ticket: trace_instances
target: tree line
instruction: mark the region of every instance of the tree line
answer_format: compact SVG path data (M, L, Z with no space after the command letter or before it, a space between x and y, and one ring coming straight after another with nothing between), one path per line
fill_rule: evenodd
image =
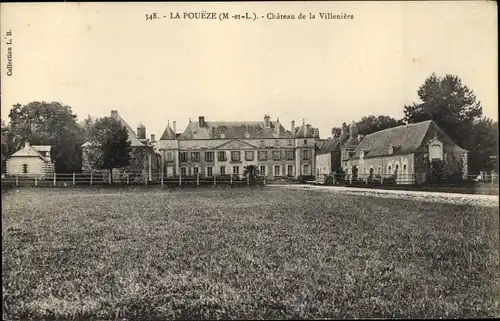
M109 169L127 166L130 162L130 153L131 149L126 128L117 121L109 117L95 119L89 116L80 123L70 107L57 102L41 102L35 101L25 105L15 104L10 111L8 124L2 120L1 125L1 139L2 167L4 171L4 159L23 147L26 140L35 145L52 145L51 156L55 163L55 171L59 173L82 172L82 144L90 142L88 160L96 169ZM461 147L469 151L469 172L475 174L482 170L489 171L497 167L497 160L490 156L498 156L498 122L483 116L481 103L476 97L473 91L463 84L459 76L447 75L441 78L432 73L418 89L419 102L403 106L404 116L401 120L386 115L366 116L356 122L359 134L367 135L377 131L405 124L415 123L427 120L433 120ZM340 135L340 128L333 128Z

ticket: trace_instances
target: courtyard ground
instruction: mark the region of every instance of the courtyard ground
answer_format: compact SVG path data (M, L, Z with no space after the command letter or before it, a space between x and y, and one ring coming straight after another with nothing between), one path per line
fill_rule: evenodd
M27 318L98 319L149 319L374 318L499 317L499 219L498 200L457 199L392 197L361 192L275 187L233 188L163 189L142 188L121 189L50 189L29 188L9 191L2 196L2 251L3 319Z

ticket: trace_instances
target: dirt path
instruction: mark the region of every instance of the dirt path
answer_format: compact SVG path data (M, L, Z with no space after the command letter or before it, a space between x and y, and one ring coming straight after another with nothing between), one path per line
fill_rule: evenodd
M406 199L431 202L472 205L481 206L490 206L499 207L499 196L495 195L462 194L458 193L429 192L419 191L394 190L372 189L352 187L336 186L331 186L309 185L304 184L296 185L291 185L269 184L268 186L273 187L299 189L314 190L336 193L382 197L389 198Z

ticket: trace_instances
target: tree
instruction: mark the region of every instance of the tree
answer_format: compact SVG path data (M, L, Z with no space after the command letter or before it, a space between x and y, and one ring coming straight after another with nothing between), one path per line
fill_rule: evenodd
M473 122L482 116L482 109L480 101L477 101L474 92L462 83L461 79L457 76L451 75L447 75L443 78L438 77L433 73L418 90L418 95L421 101L420 103L409 106L404 105L405 121L409 123L415 123L427 120L433 120L442 129L460 146L467 149L466 142L467 138L473 130Z
M81 145L84 141L83 130L76 121L77 117L72 111L71 107L57 102L43 102L35 101L24 105L18 104L14 105L9 114L10 122L9 126L12 137L12 149L17 150L23 147L25 142L28 141L34 145L40 144L52 146L51 153L51 157L55 164L55 172L62 173L77 172L81 171Z
M378 116L369 115L371 116L364 117L358 122L356 124L358 128L358 133L364 135L368 135L375 132L386 129L395 127L403 124L403 120L397 120L391 117L382 115Z
M87 156L89 162L94 168L104 170L109 170L111 173L114 168L121 168L130 164L130 157L132 150L127 129L118 121L109 117L104 117L106 118L97 119L94 124L90 127L89 136L89 144Z
M249 178L251 179L255 178L257 171L257 166L255 165L248 165L244 167L244 175L245 177L248 173L249 174Z
M488 118L483 118L474 122L472 127L473 129L470 135L465 142L470 151L468 159L468 170L470 173L477 174L481 171L490 171L495 169L495 162L492 157L498 156L498 149L499 137L498 122Z

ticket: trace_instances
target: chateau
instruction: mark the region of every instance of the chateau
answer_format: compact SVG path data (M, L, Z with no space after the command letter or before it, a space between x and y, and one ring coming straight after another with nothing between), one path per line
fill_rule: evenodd
M432 121L428 121L400 126L379 131L366 136L360 135L354 121L350 126L344 125L339 136L332 129L332 137L323 140L319 138L319 130L302 121L301 126L295 126L295 121L291 122L289 129L285 128L278 119L271 121L270 116L265 114L261 121L245 121L239 122L206 120L204 116L199 116L196 122L190 121L182 133L177 132L176 121L168 122L164 131L157 141L154 134L150 139L146 139L146 127L140 123L136 132L113 109L110 116L119 121L127 128L132 147L132 163L123 170L132 174L142 172L141 177L153 181L161 177L187 176L196 175L207 177L218 175L232 175L242 178L246 167L252 165L257 169L257 174L271 180L287 177L309 177L320 182L327 174L345 172L352 180L395 179L397 183L420 183L424 181L432 160L442 160L450 174L467 176L467 151L459 147ZM85 154L91 146L89 142L81 146ZM88 164L84 164L84 170L91 170Z
M206 176L231 174L239 176L243 175L245 166L254 165L258 169L258 173L270 179L286 176L309 176L314 175L315 161L315 148L316 142L319 138L319 131L303 121L301 126L296 127L293 120L288 130L279 122L279 118L272 122L269 115L265 115L261 121L248 121L238 122L206 120L204 116L199 116L197 122L190 121L183 133L177 134L175 120L170 127L168 123L160 139L154 143L156 152L160 154L163 172L166 176L179 175L194 175L198 174Z

